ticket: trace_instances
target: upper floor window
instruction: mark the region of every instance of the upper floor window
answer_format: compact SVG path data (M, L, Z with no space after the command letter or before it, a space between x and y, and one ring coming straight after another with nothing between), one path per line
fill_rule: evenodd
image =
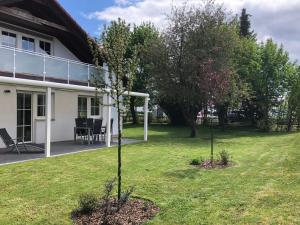
M2 45L15 48L17 47L17 36L16 34L4 31L2 31L2 36L1 41Z
M22 39L22 49L24 50L31 51L35 51L35 40L32 38L27 37L23 36Z
M46 54L51 55L51 43L45 41L41 41L39 42L39 46L41 53L42 53Z

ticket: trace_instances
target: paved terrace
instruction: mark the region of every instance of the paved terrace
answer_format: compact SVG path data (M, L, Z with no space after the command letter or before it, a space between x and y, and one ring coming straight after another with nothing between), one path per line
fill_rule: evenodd
M66 141L62 142L55 142L51 143L51 156L57 156L69 154L73 154L85 151L100 150L101 148L105 148L106 146L104 142L98 142L93 144L87 145L88 144L83 144L79 141L78 140L75 144L74 141ZM43 152L35 153L29 153L23 152L20 154L15 153L17 152L7 152L6 149L0 149L0 165L2 165L20 162L32 160L40 159L45 157L45 154ZM141 142L141 141L130 139L123 139L122 142L123 145L132 144ZM114 139L111 144L113 145L111 146L116 146L118 141ZM39 147L43 147L43 145L39 146L40 145L36 145Z

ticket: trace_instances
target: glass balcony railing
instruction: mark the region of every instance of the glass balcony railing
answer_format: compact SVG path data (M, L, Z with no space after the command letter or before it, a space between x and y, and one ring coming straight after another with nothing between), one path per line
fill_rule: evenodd
M19 77L26 78L26 77L35 79L40 80L64 83L72 84L85 85L89 86L93 74L96 74L97 68L93 65L83 63L75 61L57 57L22 50L3 46L0 46L0 71L12 77Z

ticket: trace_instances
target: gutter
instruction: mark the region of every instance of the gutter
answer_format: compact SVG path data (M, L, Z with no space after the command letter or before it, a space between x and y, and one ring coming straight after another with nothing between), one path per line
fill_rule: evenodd
M78 86L80 85L64 84L58 83L45 81L41 81L25 79L17 78L5 77L1 77L0 75L0 83L7 84L23 85L36 87L40 87L49 88L47 87L58 89L68 90L75 91L96 92L96 91L100 93L110 93L111 89L98 90L94 87ZM122 95L131 96L142 97L149 98L149 94L136 92L126 92Z

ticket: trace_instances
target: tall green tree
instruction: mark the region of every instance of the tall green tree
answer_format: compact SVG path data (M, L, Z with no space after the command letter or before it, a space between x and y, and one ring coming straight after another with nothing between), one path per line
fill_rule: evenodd
M235 52L234 63L235 61L235 68L241 82L248 87L247 95L243 98L237 98L241 105L240 106L244 111L247 119L252 122L253 125L256 125L257 117L257 113L258 108L257 101L255 93L255 88L257 80L256 81L256 77L260 72L262 63L260 49L259 43L258 45L255 40L242 37L240 40L238 45L236 45Z
M272 110L280 104L280 100L287 92L287 82L290 70L291 64L288 53L283 49L283 46L278 46L272 39L268 39L265 43L261 43L260 48L260 54L261 62L260 71L253 76L253 83L252 87L256 98L257 111L256 112L258 118L256 119L260 120L260 126L265 130L269 130L271 126L270 114Z
M139 59L138 64L138 68L137 72L133 81L132 91L147 93L150 93L150 99L153 99L153 87L151 87L149 69L149 63L146 56L152 43L158 39L159 33L152 23L143 23L138 26L135 25L131 34L130 40L129 57L131 57L132 51L137 51L138 57ZM136 97L132 96L130 98L130 108L133 124L138 124L138 117L135 108L138 105L140 105Z
M287 123L287 130L288 132L292 131L292 127L295 122L297 122L299 127L300 125L300 67L295 65L292 69L294 69L294 73L290 76L289 81L290 86L288 94L288 104Z

